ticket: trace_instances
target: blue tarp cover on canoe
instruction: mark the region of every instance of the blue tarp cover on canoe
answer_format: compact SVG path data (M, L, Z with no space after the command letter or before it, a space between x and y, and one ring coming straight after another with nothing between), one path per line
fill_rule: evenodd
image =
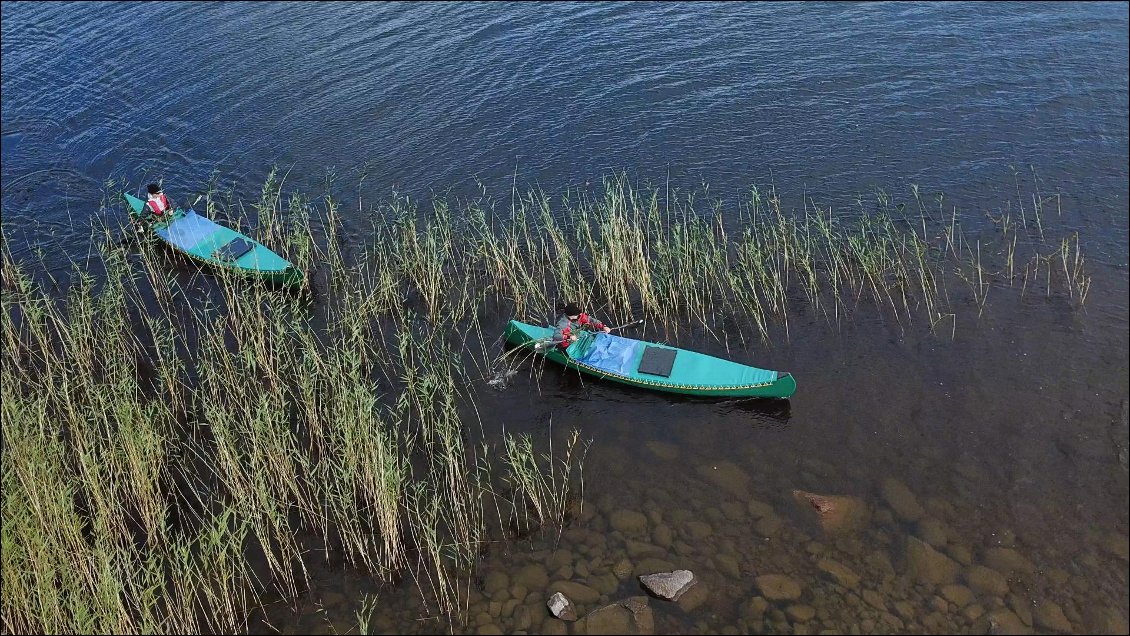
M208 237L219 228L214 222L189 210L184 216L175 220L165 228L156 230L157 234L170 243L184 250L191 250L203 240Z
M635 371L634 367L639 349L644 344L639 341L608 334L599 333L594 336L592 342L582 356L578 360L590 366L614 373L626 376L632 375Z

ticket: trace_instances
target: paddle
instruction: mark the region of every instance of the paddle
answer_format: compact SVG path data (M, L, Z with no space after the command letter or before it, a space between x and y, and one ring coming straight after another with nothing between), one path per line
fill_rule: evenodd
M644 324L645 320L643 319L640 319L615 327L610 328L610 331L616 331L622 329L630 328Z

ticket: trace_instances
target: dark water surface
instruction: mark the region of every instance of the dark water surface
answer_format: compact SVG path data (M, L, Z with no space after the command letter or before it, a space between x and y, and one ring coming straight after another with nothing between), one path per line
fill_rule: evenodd
M838 328L817 316L797 316L775 347L751 346L725 355L797 375L800 391L786 406L685 400L578 380L549 367L539 380L520 373L504 391L480 393L486 427L554 435L578 426L594 443L585 464L585 513L568 528L556 553L545 539L499 546L484 561L485 590L471 594L466 631L549 631L540 580L577 579L603 594L585 610L640 593L634 578L619 576L616 563L658 558L700 576L700 598L680 605L651 601L657 632L735 633L741 631L969 632L990 629L1127 631L1128 167L1128 12L1126 3L768 4L224 4L4 3L2 17L2 215L17 258L50 244L47 266L62 271L89 251L89 224L107 178L162 179L174 195L202 192L212 174L239 196L254 196L273 164L289 172L287 187L317 187L330 172L348 210L392 192L473 194L477 179L504 199L512 181L557 193L623 169L642 182L709 187L727 202L753 184L774 183L792 205L804 194L838 206L877 187L907 197L913 183L979 216L1017 198L1015 170L1029 188L1035 167L1043 192L1062 192L1061 233L1078 232L1094 284L1082 311L1061 299L994 289L985 316L961 306L954 337L929 334L928 325L894 326L864 312ZM381 594L373 622L388 632L442 631L410 589L381 589L364 575L326 566L295 614L268 611L274 628L325 632L355 627L362 595ZM826 539L806 522L792 490L859 497L874 511L867 529L848 539ZM913 583L919 538L960 564L959 590ZM802 588L796 599L770 599L755 578L785 574ZM857 583L827 574L827 559L853 570ZM364 242L364 223L346 218L352 237ZM724 354L717 342L678 343Z

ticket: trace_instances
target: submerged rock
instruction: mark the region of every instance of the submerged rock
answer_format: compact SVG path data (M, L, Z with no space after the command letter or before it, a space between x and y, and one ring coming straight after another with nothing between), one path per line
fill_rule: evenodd
M561 592L568 598L582 604L589 604L597 602L600 597L600 593L591 587L582 583L573 581L556 581L548 587L551 592Z
M765 598L774 601L796 600L800 598L802 593L801 585L790 576L778 574L759 575L755 580L757 587Z
M966 570L965 576L970 588L977 592L987 595L1001 597L1007 596L1010 588L1006 577L995 570L984 566L974 565Z
M650 608L645 605L640 606L633 598L627 601L613 604L602 607L588 614L576 624L576 633L593 634L654 634L654 620Z
M613 528L627 535L645 535L647 532L648 519L644 514L634 511L621 509L613 512L610 517L610 522Z
M752 481L746 472L730 461L723 461L716 464L701 465L696 468L699 474L721 488L738 497L745 497L749 492Z
M816 614L816 609L808 605L799 604L789 605L785 613L791 618L793 622L804 623L813 619Z
M545 588L549 582L549 576L545 566L541 564L531 564L520 569L516 574L514 578L514 584L522 587L531 591L539 591Z
M860 582L860 576L846 566L834 560L825 558L817 563L817 567L822 571L828 575L828 577L847 589L853 589L857 588Z
M662 460L669 461L677 459L680 452L679 447L673 444L656 441L649 441L644 444L655 456Z
M1036 625L1042 628L1058 632L1069 633L1074 631L1072 625L1065 615L1061 607L1056 603L1049 601L1044 601L1037 604L1034 611L1034 617Z
M899 480L893 478L889 478L884 481L882 488L882 496L887 503L899 518L905 521L914 522L923 517L925 511L909 488Z
M1130 624L1124 616L1116 608L1093 605L1087 608L1085 619L1089 633L1098 634L1125 634L1130 633Z
M706 584L699 581L688 589L676 602L682 611L689 613L693 612L700 606L710 600L710 592Z
M1127 535L1111 531L1100 543L1102 548L1111 554L1125 561L1130 561L1130 539Z
M937 548L942 548L946 546L948 542L948 537L953 533L941 522L931 518L921 518L917 524L918 536L924 541Z
M975 595L967 586L956 584L943 585L940 591L943 597L960 609L965 607L975 599Z
M959 564L915 537L907 536L906 552L907 564L907 573L911 579L918 582L937 586L956 583L960 568Z
M561 592L557 592L548 600L547 604L550 611L556 618L565 621L576 621L578 617L574 606L570 600Z
M991 548L985 551L984 561L987 566L1002 573L1010 574L1015 573L1034 574L1036 569L1032 562L1015 550L1010 548Z
M1001 608L990 612L986 619L988 629L986 631L991 634L1030 634L1034 632L1023 623L1021 619L1008 609Z
M821 495L799 490L792 490L793 498L807 511L814 515L818 524L825 533L829 535L855 531L863 528L867 523L870 515L866 503L862 500L853 496Z
M564 636L568 634L568 628L566 623L558 619L551 617L546 617L542 625L539 633L548 636Z
M750 499L747 504L747 508L749 513L753 518L758 519L775 514L773 508L768 504L754 499Z
M655 634L654 616L652 611L648 604L650 599L646 596L637 596L622 600L619 604L631 612L637 630L639 634Z
M633 567L632 562L626 558L621 558L613 567L612 571L618 580L625 580L631 575Z
M772 537L776 535L781 528L782 524L780 518L775 515L768 515L758 520L754 525L754 529L761 535L765 537Z
M678 570L673 572L657 573L638 577L642 585L650 592L660 598L671 601L676 601L698 581L690 570Z

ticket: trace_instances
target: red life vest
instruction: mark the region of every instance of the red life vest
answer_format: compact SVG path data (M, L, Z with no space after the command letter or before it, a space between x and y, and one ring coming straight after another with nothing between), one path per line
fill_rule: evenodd
M161 193L156 196L156 198L149 198L147 204L153 212L155 214L159 216L169 209L170 204L165 194Z

